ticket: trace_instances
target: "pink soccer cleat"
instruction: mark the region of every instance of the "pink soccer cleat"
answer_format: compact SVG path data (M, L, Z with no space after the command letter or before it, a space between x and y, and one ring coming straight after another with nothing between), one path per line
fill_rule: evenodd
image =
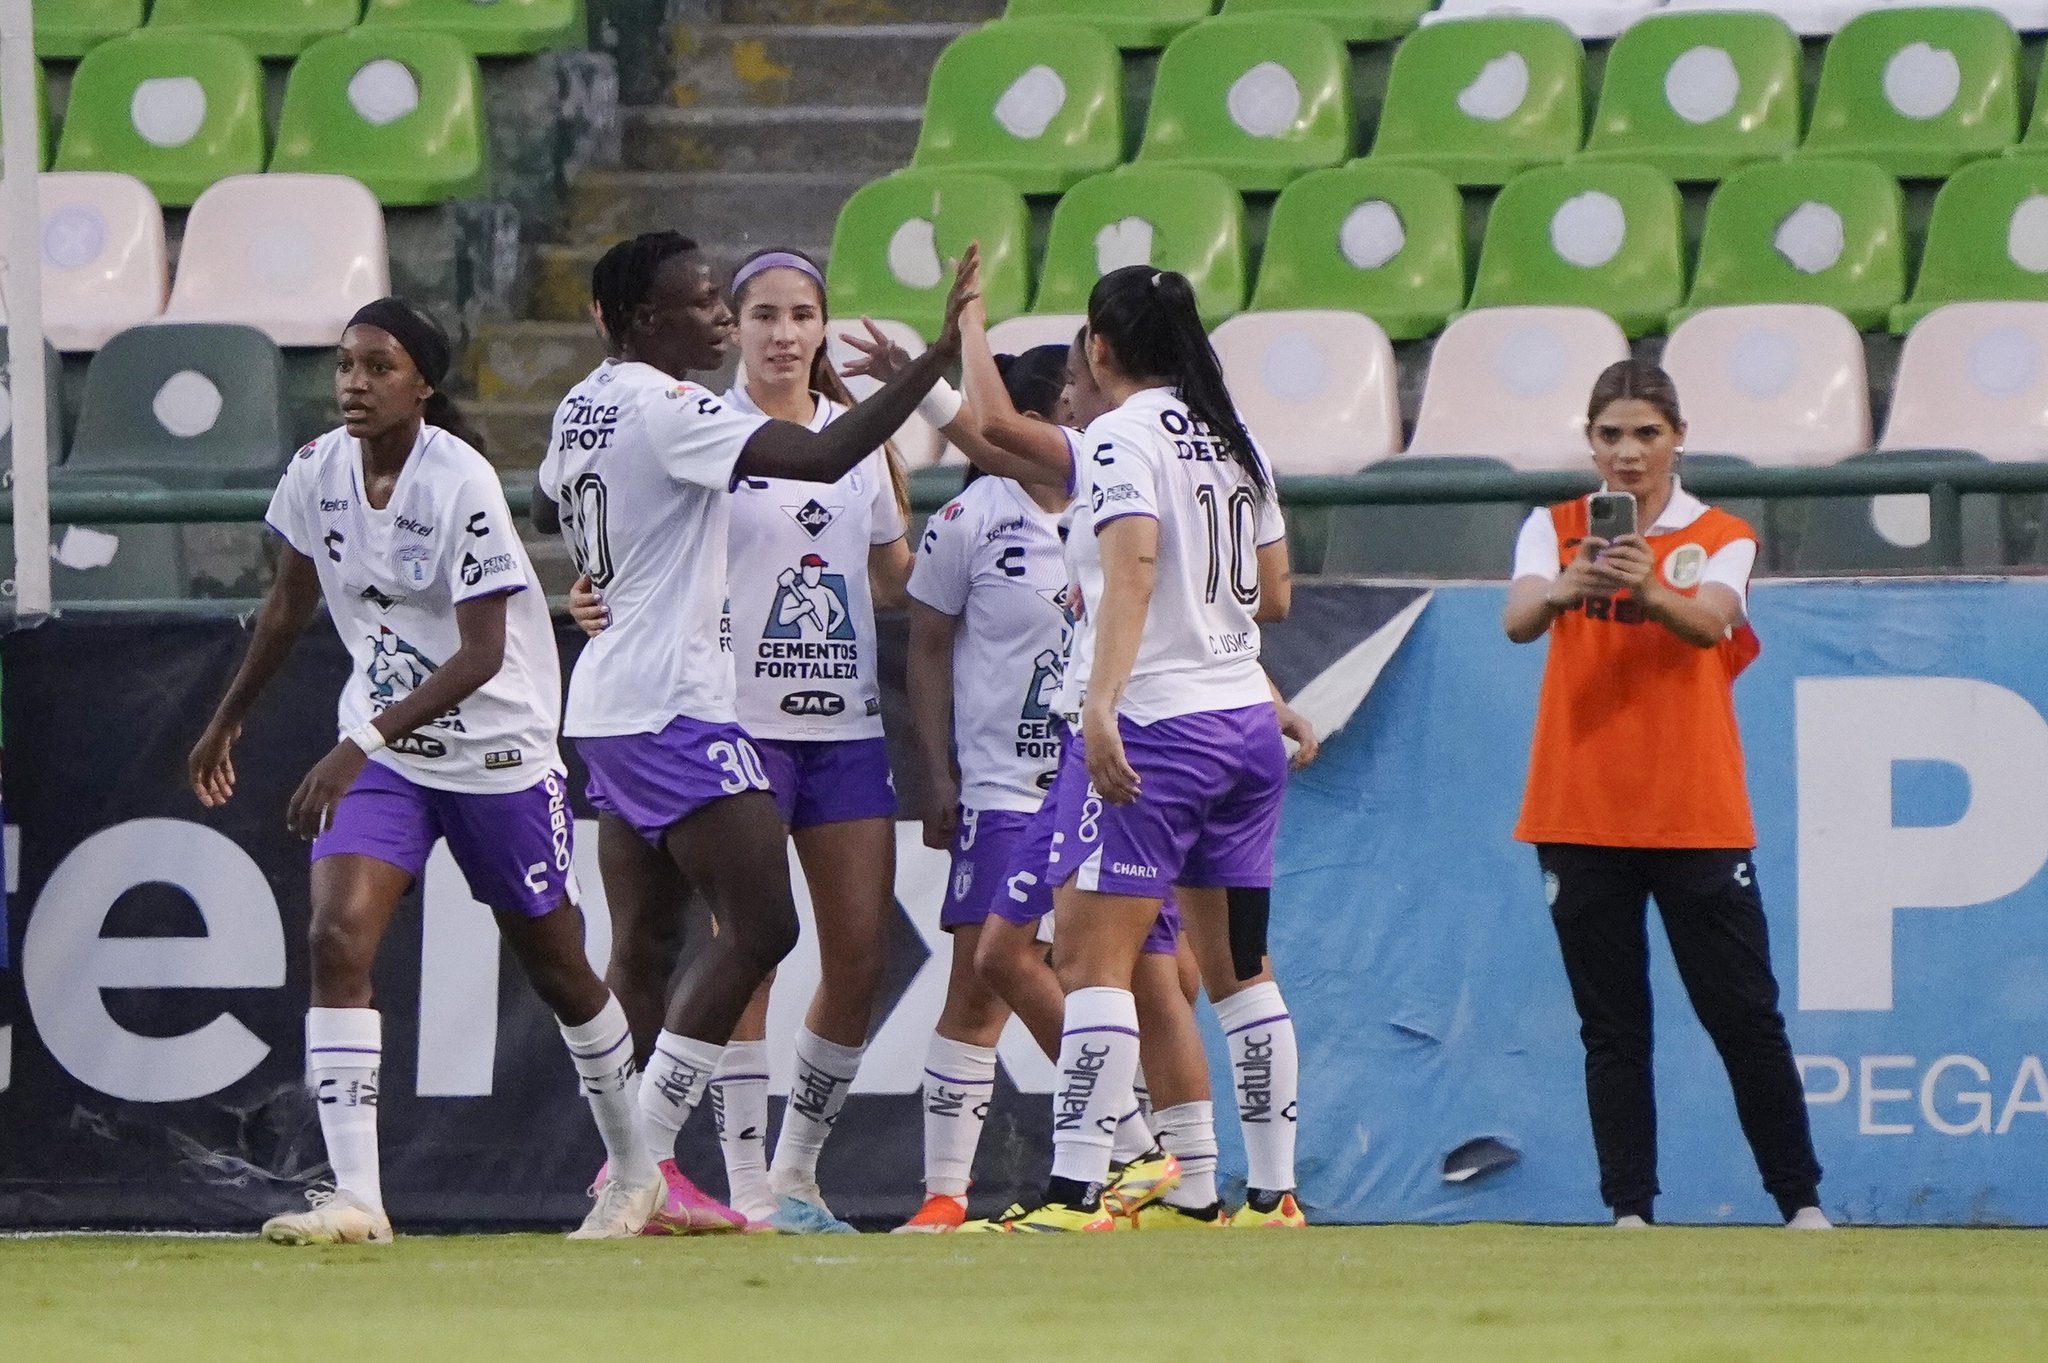
M679 1235L734 1232L747 1230L750 1226L745 1217L697 1188L679 1169L673 1160L665 1160L659 1166L667 1185L667 1194L663 1203L648 1220L642 1235Z

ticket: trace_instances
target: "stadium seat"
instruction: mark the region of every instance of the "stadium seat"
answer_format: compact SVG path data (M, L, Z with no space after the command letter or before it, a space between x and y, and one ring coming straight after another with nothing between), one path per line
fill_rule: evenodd
M842 316L870 315L903 321L926 338L938 334L952 276L947 262L957 259L972 241L981 243L981 294L991 321L1022 311L1028 302L1027 213L1021 196L1007 181L985 174L908 170L871 183L858 190L841 209L834 233L827 271L834 307Z
M273 480L292 449L284 417L283 356L270 340L252 327L161 323L132 329L112 338L90 363L69 465L81 471L150 477L170 487L262 486Z
M144 23L144 0L33 0L34 54L43 59L77 59L102 42L132 31Z
M63 435L61 380L61 358L47 340L44 349L44 390L46 445L49 463L54 467L65 458ZM4 470L10 487L12 477L13 385L6 346L7 329L0 324L0 414L6 418L0 422L0 470ZM11 575L13 566L12 555L0 556L0 577Z
M1387 335L1372 320L1353 311L1301 311L1245 312L1223 323L1212 337L1229 389L1249 430L1259 442L1278 474L1347 474L1400 451L1403 433L1394 359Z
M582 0L448 0L369 0L361 22L373 30L405 29L446 33L459 40L477 56L522 56L553 48L583 45L587 34Z
M1940 307L1919 321L1905 339L1894 381L1888 419L1878 447L1896 450L1944 448L1969 450L1996 461L2048 461L2048 302L1964 302Z
M1420 18L1430 10L1430 0L1225 0L1221 12L1225 17L1246 17L1285 14L1314 19L1326 25L1346 44L1364 44L1397 38L1413 30Z
M1769 501L1762 498L1716 496L1709 499L1712 505L1744 521L1757 531L1760 538L1758 560L1753 571L1760 573L1777 563L1778 549L1775 518ZM1751 461L1734 455L1703 453L1695 453L1688 449L1682 456L1677 471L1682 480L1690 480L1694 474L1755 467ZM1688 406L1686 412L1690 422L1692 409Z
M65 171L114 171L136 176L167 206L187 206L209 185L224 176L262 171L265 155L262 72L256 57L235 40L215 34L142 31L102 43L87 54L73 77L54 168Z
M1276 201L1268 228L1252 309L1256 310L1334 308L1366 314L1394 340L1415 339L1435 332L1465 301L1464 211L1457 188L1437 172L1410 166L1386 166L1370 160L1308 174L1290 184Z
M1873 497L1821 497L1780 504L1781 520L1792 525L1785 561L1795 574L1927 571L1939 567L1931 551L1931 506L1926 493L1907 493ZM1963 497L1962 566L1982 570L2000 565L2003 556L1997 498L1979 495ZM1840 462L1859 465L1931 460L1963 466L1983 463L1980 455L1950 448L1937 450L1877 450L1858 454Z
M365 183L386 206L434 204L480 190L486 178L480 77L475 58L448 34L385 28L355 30L316 42L295 64L288 81L272 170L348 175Z
M1356 505L1332 508L1322 572L1335 577L1418 576L1439 579L1502 579L1509 576L1517 533L1529 510L1525 505L1494 503ZM1497 476L1511 470L1497 458L1406 456L1363 470L1363 479L1394 478L1425 472L1463 477Z
M1414 434L1404 459L1416 455L1478 455L1504 459L1521 468L1587 468L1590 454L1585 435L1585 408L1595 379L1609 364L1629 358L1628 339L1605 312L1583 307L1505 307L1469 312L1453 320L1433 347Z
M1803 37L1822 37L1833 34L1851 17L1873 7L1873 0L1664 0L1663 12L1674 13L1709 11L1765 12L1780 18L1797 34Z
M1437 8L1422 18L1423 25L1481 16L1512 16L1551 19L1566 25L1578 38L1593 40L1613 38L1638 19L1652 12L1659 0L1443 0Z
M1424 27L1402 42L1394 57L1371 157L1384 164L1415 164L1439 170L1462 186L1497 186L1527 167L1565 160L1579 150L1583 128L1583 48L1568 29L1552 20L1527 18L1474 18Z
M2020 128L2017 37L2005 20L1991 10L1935 7L1875 10L1853 17L1828 45L1803 152L1873 161L1901 178L1940 178L1975 158L1997 154L2016 143Z
M215 185L194 205L186 226L176 279L165 313L165 321L234 323L258 328L281 347L330 347L337 344L348 320L361 306L390 293L384 219L375 197L361 184L345 177L281 174L229 178Z
M1871 163L1812 159L1751 165L1723 183L1710 201L1687 310L1750 303L1816 303L1842 311L1859 330L1881 330L1904 295L1906 276L1901 190L1891 176Z
M316 39L354 27L361 15L361 0L154 0L149 19L151 29L219 33L238 40L265 59L295 57Z
M1583 305L1608 311L1632 337L1662 331L1682 296L1681 201L1671 179L1648 167L1615 163L1586 163L1527 171L1502 190L1490 211L1471 301L1474 308L1514 305Z
M180 527L173 524L130 524L80 525L54 521L50 527L52 599L58 603L96 601L148 601L180 598L186 595L186 575L181 547ZM86 473L64 468L52 468L49 480L51 494L161 492L163 486L147 478ZM10 579L14 573L15 555L13 525L0 526L0 561Z
M1871 447L1871 419L1863 348L1858 330L1839 312L1813 304L1758 304L1708 309L1692 315L1671 334L1660 361L1678 388L1687 422L1685 441L1689 461L1698 452L1735 455L1763 467L1826 464Z
M1121 48L1143 50L1163 48L1177 33L1208 18L1215 8L1215 0L1114 0L1009 0L1005 13L1005 19L1045 18L1093 26Z
M1044 344L1070 344L1087 319L1084 313L1045 314L1034 313L1017 316L991 326L988 330L989 343L994 354L1016 354Z
M1266 18L1218 18L1189 30L1171 42L1160 61L1138 161L1199 168L1217 172L1241 191L1275 191L1303 171L1343 163L1353 152L1354 130L1346 49L1327 28L1310 19L1278 16Z
M1624 31L1607 54L1598 107L1583 155L1588 158L1622 160L1653 166L1681 182L1719 181L1750 161L1786 156L1796 148L1800 133L1801 53L1798 39L1778 16L1765 13L1706 13L1652 15Z
M121 330L155 320L163 312L168 273L163 211L145 185L130 176L107 172L52 172L40 177L42 264L42 303L46 338L61 351L93 351Z
M947 46L933 71L913 165L923 169L966 170L1000 175L1024 194L1057 194L1087 175L1111 169L1122 160L1124 142L1122 68L1119 53L1107 39L1085 26L1047 21L998 22L964 35Z
M1963 168L1944 184L1936 196L1912 296L1891 312L1891 331L1903 334L1935 308L1949 302L1979 300L2048 300L2048 158L2018 157L1982 161Z
M1055 208L1034 308L1037 312L1085 313L1090 292L1101 275L1121 266L1140 264L1179 271L1190 278L1205 326L1212 329L1245 306L1247 275L1242 199L1225 179L1209 171L1153 164L1086 179L1067 193Z

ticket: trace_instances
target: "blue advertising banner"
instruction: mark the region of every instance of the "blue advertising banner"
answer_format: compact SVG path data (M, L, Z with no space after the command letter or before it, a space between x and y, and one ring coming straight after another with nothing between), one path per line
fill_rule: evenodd
M1857 1223L2047 1224L2048 1044L2048 837L2048 580L1759 584L1750 606L1765 652L1735 688L1761 845L1756 857L1791 1037L1802 1068L1830 1216ZM1602 1220L1582 1083L1582 1051L1532 849L1513 843L1544 646L1512 647L1500 632L1501 587L1440 588L1352 722L1291 788L1281 848L1274 952L1304 1050L1301 1140L1304 1193L1326 1220ZM1776 1221L1738 1128L1721 1065L1690 1011L1658 930L1652 932L1664 1221ZM1658 761L1654 751L1610 754L1616 772Z

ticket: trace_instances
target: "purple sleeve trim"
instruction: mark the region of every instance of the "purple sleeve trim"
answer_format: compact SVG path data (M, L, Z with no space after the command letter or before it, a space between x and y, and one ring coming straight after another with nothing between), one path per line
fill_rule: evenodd
M1134 517L1158 520L1157 514L1153 512L1137 511L1125 511L1109 517L1093 522L1093 530L1098 537L1104 527L1119 520Z

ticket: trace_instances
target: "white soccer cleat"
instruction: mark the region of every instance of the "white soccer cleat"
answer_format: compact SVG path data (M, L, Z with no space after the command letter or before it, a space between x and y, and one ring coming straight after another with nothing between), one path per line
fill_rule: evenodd
M1647 1229L1649 1224L1644 1218L1638 1215L1633 1214L1617 1217L1613 1223L1613 1228L1626 1230Z
M1786 1229L1798 1231L1824 1231L1834 1229L1833 1225L1818 1206L1808 1206L1798 1210L1786 1225Z
M313 1189L305 1194L311 1207L305 1212L279 1215L267 1221L261 1231L262 1238L274 1244L297 1246L331 1244L391 1244L395 1238L388 1216L381 1211L373 1210L350 1193L331 1189Z
M663 1203L667 1190L666 1180L658 1175L652 1181L636 1187L615 1176L609 1176L596 1192L596 1202L580 1226L566 1237L571 1240L627 1239L638 1236L653 1214Z

